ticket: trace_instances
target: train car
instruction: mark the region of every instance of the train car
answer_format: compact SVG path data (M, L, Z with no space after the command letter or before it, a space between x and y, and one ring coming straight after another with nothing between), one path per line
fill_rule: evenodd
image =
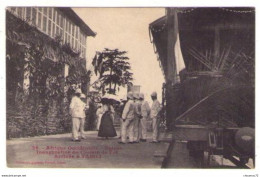
M173 141L179 140L188 142L187 147L191 155L199 159L202 164L208 166L210 163L209 159L210 155L221 155L235 163L239 167L246 167L249 158L255 159L255 145L254 141L255 133L255 91L254 87L255 75L255 13L254 8L167 8L165 16L151 23L149 27L151 39L153 44L166 80L163 93L164 95L163 101L166 112L166 127L173 132Z

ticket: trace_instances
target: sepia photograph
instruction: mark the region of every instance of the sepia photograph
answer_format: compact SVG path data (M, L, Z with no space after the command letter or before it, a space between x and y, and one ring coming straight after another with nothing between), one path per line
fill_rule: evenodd
M250 7L134 7L72 7L10 6L5 8L6 48L5 54L6 80L6 168L93 168L150 169L255 169L256 160L255 125L255 24L256 7Z

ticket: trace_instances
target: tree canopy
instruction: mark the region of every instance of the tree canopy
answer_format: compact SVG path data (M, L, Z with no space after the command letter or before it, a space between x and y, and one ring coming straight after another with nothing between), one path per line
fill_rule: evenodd
M119 51L119 49L115 49L113 50L106 48L101 52L96 52L96 54L94 58L93 59L92 65L94 66L94 71L97 76L99 73L99 85L98 87L96 83L96 88L102 90L103 94L106 92L111 94L115 94L119 89L122 85L123 87L127 85L132 84L133 76L132 78L133 73L131 71L131 67L129 62L129 59L126 55L127 51Z

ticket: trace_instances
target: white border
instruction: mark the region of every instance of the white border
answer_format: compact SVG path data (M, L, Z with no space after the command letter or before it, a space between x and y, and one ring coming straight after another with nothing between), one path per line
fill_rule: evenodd
M25 174L29 177L34 176L40 177L53 176L92 176L116 176L131 177L139 175L166 176L204 176L219 177L220 175L233 176L253 175L257 174L260 175L259 166L260 166L259 151L260 146L259 142L260 138L258 136L260 132L258 128L259 124L259 110L260 106L258 101L259 99L259 76L259 51L259 37L258 33L259 29L259 4L258 0L237 0L233 1L221 0L195 0L191 2L191 0L137 0L107 0L103 1L83 0L67 0L52 2L49 0L29 0L25 1L17 0L8 0L0 3L0 37L1 41L0 49L1 53L0 86L0 96L1 100L0 113L0 132L1 136L0 141L0 175L19 175ZM183 6L189 7L200 6L216 7L239 6L249 6L256 7L256 128L256 169L252 170L233 170L213 169L209 170L201 169L197 170L187 169L178 169L158 170L150 169L138 170L126 169L128 170L120 169L45 169L31 169L27 168L23 169L9 168L6 167L6 145L5 108L6 93L5 90L5 19L5 6L52 6L85 7L163 7L170 6L174 7Z

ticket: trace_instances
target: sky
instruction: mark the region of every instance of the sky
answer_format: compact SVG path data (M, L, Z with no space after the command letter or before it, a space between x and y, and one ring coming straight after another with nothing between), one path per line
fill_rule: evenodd
M96 37L87 37L87 69L93 69L91 63L96 51L101 51L105 48L124 50L128 52L127 55L130 59L129 61L131 65L134 79L133 84L141 86L141 93L142 91L149 102L150 94L154 91L158 93L158 98L161 102L162 83L165 81L158 61L157 56L154 52L153 45L150 41L148 28L150 23L165 15L165 8L72 8L78 15L93 31L97 33ZM122 97L126 95L126 89L121 89L118 96ZM95 82L97 78L94 73L90 81Z

